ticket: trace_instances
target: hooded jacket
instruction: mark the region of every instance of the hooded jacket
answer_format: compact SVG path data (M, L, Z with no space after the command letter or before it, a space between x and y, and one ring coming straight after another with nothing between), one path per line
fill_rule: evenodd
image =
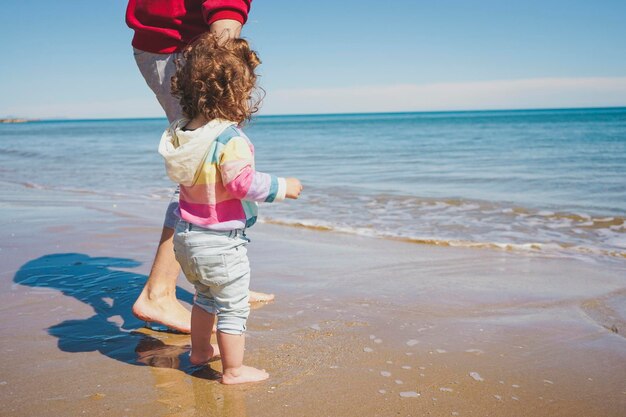
M254 147L248 138L233 122L222 120L214 120L197 129L189 131L183 129L189 120L181 119L176 121L163 133L159 146L159 152L164 158L168 176L180 185L179 215L182 220L208 229L222 231L238 229L252 226L256 221L258 209L257 202L267 202L282 201L286 193L286 182L284 178L256 171L254 167Z

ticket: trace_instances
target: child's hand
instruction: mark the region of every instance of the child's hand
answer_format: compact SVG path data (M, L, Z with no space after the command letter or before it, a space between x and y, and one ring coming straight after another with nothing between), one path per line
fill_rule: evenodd
M295 178L286 178L286 183L287 187L286 194L286 198L297 199L299 196L303 188L299 180Z

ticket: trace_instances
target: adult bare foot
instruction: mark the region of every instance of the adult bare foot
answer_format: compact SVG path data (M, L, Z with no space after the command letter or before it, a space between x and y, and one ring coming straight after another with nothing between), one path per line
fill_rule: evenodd
M166 295L158 297L150 297L145 287L141 294L133 306L132 311L135 316L139 319L148 322L154 322L165 326L173 330L185 333L190 333L191 329L190 321L191 319L191 313L173 296ZM269 302L275 298L274 294L270 294L252 291L250 291L250 303Z
M205 364L213 359L219 358L220 356L219 346L216 344L211 344L211 350L207 352L198 352L192 349L190 356L190 361L192 365L200 365Z
M243 365L239 368L233 368L226 370L223 374L221 382L224 384L229 385L261 381L269 378L269 374L264 370L259 369L252 367Z
M259 292L254 291L250 291L250 296L249 301L250 303L261 302L268 302L274 300L275 296L274 294L270 294Z
M191 313L173 296L149 297L145 287L141 294L133 306L132 311L135 316L139 319L148 322L155 322L168 327L170 329L184 333L190 333L191 329L190 323L191 319Z

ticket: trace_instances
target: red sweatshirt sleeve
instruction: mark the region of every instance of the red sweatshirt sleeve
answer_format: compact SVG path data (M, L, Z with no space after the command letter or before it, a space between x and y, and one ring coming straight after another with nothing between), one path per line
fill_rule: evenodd
M207 0L202 5L202 10L203 16L208 25L210 25L216 21L226 19L239 21L242 25L246 23L250 7L251 0Z

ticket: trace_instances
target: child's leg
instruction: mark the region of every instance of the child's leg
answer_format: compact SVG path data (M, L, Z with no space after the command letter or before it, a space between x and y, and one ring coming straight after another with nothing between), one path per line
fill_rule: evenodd
M218 331L217 338L221 354L221 359L223 367L223 371L222 384L235 384L260 381L269 378L269 374L263 370L248 366L243 365L243 361L245 344L245 334L231 334Z
M210 359L219 355L220 351L218 346L210 343L211 334L215 321L215 314L210 314L202 308L194 304L191 316L191 333L192 349L190 357L190 362L195 365L203 364L209 361Z
M249 296L250 269L244 240L238 237L242 243L232 252L225 255L225 266L228 272L229 281L223 285L211 287L210 291L218 311L217 337L223 368L222 384L235 384L265 380L270 376L263 370L243 365L246 323L250 311Z

